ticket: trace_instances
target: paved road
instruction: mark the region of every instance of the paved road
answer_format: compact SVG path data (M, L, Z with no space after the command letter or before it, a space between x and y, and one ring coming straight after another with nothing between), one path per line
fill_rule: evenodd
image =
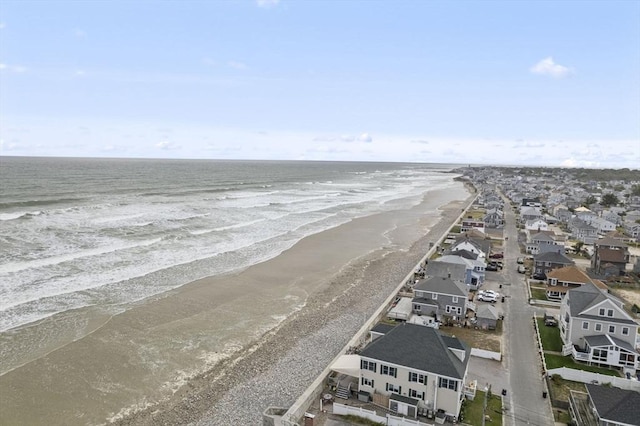
M549 400L542 397L542 393L547 390L542 377L542 366L535 338L532 320L535 309L529 305L524 275L517 273L516 258L522 256L517 241L517 230L515 226L515 216L509 204L505 204L505 224L504 235L509 238L505 243L505 252L503 278L508 285L503 285L504 294L508 296L504 307L505 317L504 362L506 363L509 387L507 397L507 410L505 425L533 425L544 426L553 425L554 421Z

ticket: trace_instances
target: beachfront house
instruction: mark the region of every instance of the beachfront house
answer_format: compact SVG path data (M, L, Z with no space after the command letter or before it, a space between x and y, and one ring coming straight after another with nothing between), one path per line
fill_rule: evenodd
M412 312L413 314L431 317L438 321L445 323L451 322L458 323L462 322L466 315L468 296L468 289L466 285L459 281L453 280L449 277L432 277L419 281L414 288L414 292L415 296L412 301Z
M368 344L360 353L359 395L369 398L376 404L399 414L413 418L423 415L449 421L457 421L463 399L470 354L470 348L457 338L446 336L432 328L407 323L403 323Z
M469 259L463 256L462 256L452 254L443 256L430 263L438 263L463 265L465 269L465 274L464 283L469 286L469 289L476 290L485 282L485 271L486 265L483 260L475 259ZM456 280L456 276L452 273L451 277Z
M453 252L461 250L465 250L478 255L478 259L484 261L488 256L491 250L491 242L489 239L472 237L466 234L459 238L450 246L449 251Z
M636 339L639 326L623 308L622 302L614 298L591 283L587 283L579 287L570 290L562 300L560 312L560 334L563 344L563 356L571 355L575 360L603 366L615 367L635 375L636 371L640 366L640 357L636 349Z

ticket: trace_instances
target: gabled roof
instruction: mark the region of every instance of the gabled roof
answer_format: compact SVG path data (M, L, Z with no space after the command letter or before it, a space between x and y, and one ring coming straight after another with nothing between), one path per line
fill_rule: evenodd
M491 241L485 237L476 237L470 236L474 230L470 230L472 231L467 232L457 239L451 247L455 248L457 246L463 243L469 243L473 245L477 249L488 255L490 251L491 247Z
M474 260L478 258L478 254L472 252L465 249L461 249L457 250L451 251L448 254L455 256L458 256L463 257L467 259Z
M545 232L537 232L537 233L530 237L532 241L546 241L555 242L555 239L547 233Z
M546 274L547 278L554 278L562 282L581 283L579 284L589 283L593 283L589 276L574 265L570 265L560 268L554 269Z
M426 269L425 274L430 277L449 277L454 280L465 281L466 277L466 271L467 267L466 264L461 264L448 262L444 261L437 260L435 261L431 261L426 265Z
M636 352L632 345L626 342L608 334L602 334L598 335L584 336L585 341L589 344L590 347L615 346L617 346L635 354Z
M473 269L477 266L480 267L484 267L486 266L484 262L480 260L476 259L477 260L468 259L459 256L451 255L446 255L441 257L436 260L438 262L443 262L447 263L460 264L464 265L466 269Z
M468 293L468 290L465 284L447 277L431 277L426 279L421 280L415 285L414 290L424 291L455 296L467 297Z
M605 420L630 425L640 425L640 392L611 387L607 387L590 384L586 384L586 388L590 398L601 420Z
M539 254L534 256L534 261L537 262L552 262L550 263L569 265L574 264L574 261L562 254L557 252L544 252L546 253Z
M476 313L476 317L481 318L496 320L500 317L495 307L491 305L486 305L484 304L479 306Z
M444 336L438 331L432 328L408 323L404 323L397 326L386 334L370 343L360 353L361 357L365 357L443 376L459 379L464 379L470 356L470 348L458 339ZM462 349L466 353L462 362L450 349Z
M591 283L585 283L584 285L570 290L567 297L569 297L568 301L570 310L570 315L573 317L577 317L588 308L608 299L606 295Z

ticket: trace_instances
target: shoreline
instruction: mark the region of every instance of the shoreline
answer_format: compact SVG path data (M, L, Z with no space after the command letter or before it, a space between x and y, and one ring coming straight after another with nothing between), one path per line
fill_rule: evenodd
M425 192L421 204L361 218L303 239L281 255L230 276L215 276L195 281L112 318L90 334L0 377L0 392L7 396L0 417L11 422L35 424L116 424L120 425L193 424L261 424L262 410L271 405L290 406L375 310L427 250L434 233L440 234L443 221L459 215L461 204L471 196L466 186L459 183L448 188Z
M386 251L379 249L361 259L367 265L363 271L348 271L349 267L357 269L355 265L347 265L342 273L332 278L329 286L302 309L265 334L250 346L231 358L223 361L210 370L194 378L159 410L155 407L133 413L112 423L116 425L166 425L187 423L201 425L254 424L261 422L262 411L269 406L290 406L308 387L369 317L388 296L384 291L391 292L429 249L429 243L437 239L451 227L463 208L467 206L475 194L465 183L464 188L467 197L463 200L452 201L438 207L439 215L429 228L428 232L414 242L407 251ZM289 368L296 368L304 379L295 390L280 386L281 395L260 391L255 388L273 388L274 381L289 373ZM366 300L361 297L368 278L379 277L380 273L389 277L376 286L378 297ZM351 274L359 275L356 283L346 288L339 289L342 276ZM247 413L237 409L242 400L245 405L258 408ZM345 322L353 324L353 332L343 330ZM389 270L389 263L403 263ZM309 359L311 352L315 352L313 359ZM336 334L343 334L337 340Z

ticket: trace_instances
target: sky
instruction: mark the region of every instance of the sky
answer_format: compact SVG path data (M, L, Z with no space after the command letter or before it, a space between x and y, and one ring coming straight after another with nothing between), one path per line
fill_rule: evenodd
M640 0L612 1L301 1L297 0L171 1L55 1L1 0L0 5L0 155L41 156L382 161L582 167L640 168Z

